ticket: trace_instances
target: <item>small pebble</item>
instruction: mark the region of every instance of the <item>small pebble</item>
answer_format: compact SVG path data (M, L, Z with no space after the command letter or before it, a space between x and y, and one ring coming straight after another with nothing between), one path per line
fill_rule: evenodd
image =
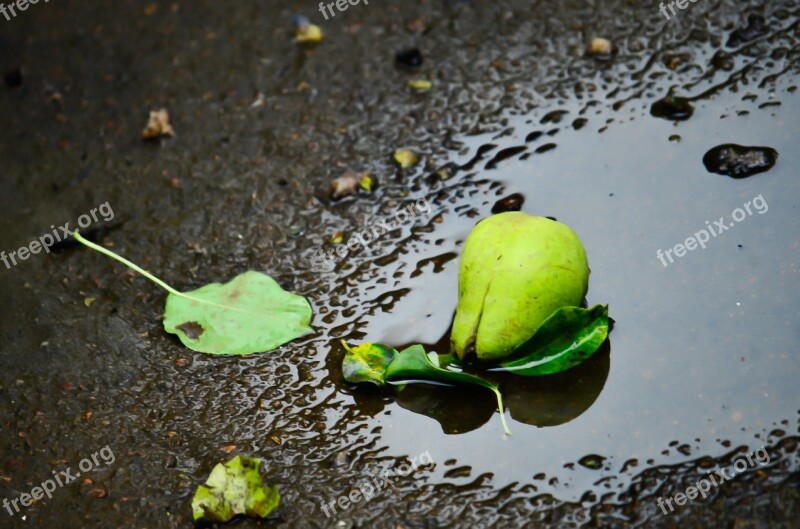
M616 48L610 40L603 38L593 38L588 49L587 54L595 59L604 60L608 60L614 57L617 52Z
M514 193L497 201L492 208L491 213L495 214L512 211L520 211L524 202L524 196L519 193Z
M23 81L23 77L20 68L16 68L5 73L4 79L6 86L10 88L15 88L21 86Z
M396 53L395 58L395 63L399 66L414 69L419 68L423 63L423 57L419 49L415 48L409 48Z
M680 97L670 96L666 96L652 104L650 112L652 116L665 119L682 121L689 119L692 115L694 110L688 99Z
M601 469L606 459L605 457L593 454L582 457L578 462L583 467L591 469Z

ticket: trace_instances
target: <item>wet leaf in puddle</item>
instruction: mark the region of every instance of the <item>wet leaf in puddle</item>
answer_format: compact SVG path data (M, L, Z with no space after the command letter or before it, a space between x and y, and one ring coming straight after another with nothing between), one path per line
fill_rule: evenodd
M555 374L572 368L583 362L594 354L606 340L609 330L608 306L597 305L589 309L574 307L563 307L550 316L537 330L535 334L514 353L514 359L502 363L498 369L525 376L537 376Z
M414 345L400 352L386 345L365 343L353 348L343 342L347 352L343 361L343 375L345 380L352 383L369 382L380 386L389 383L413 382L476 385L484 387L495 393L505 434L511 435L505 419L502 397L497 385L474 375L440 367L439 357L434 353L427 353L421 345ZM444 358L449 361L449 356Z
M204 486L199 486L192 501L193 518L195 522L226 522L239 515L261 518L267 518L281 503L277 486L265 487L259 471L261 460L243 456L237 456L224 464L216 464Z
M396 350L386 345L367 343L352 348L348 346L346 342L341 341L347 352L343 361L343 375L345 380L352 383L358 383L369 382L378 385L386 384L386 372L389 365L397 354Z
M183 344L197 352L222 355L244 355L272 350L290 341L314 331L310 325L312 310L310 304L304 297L287 292L272 278L259 272L247 271L225 284L213 283L187 293L180 292L131 262L104 248L88 241L75 232L74 236L77 241L124 264L168 291L163 324L166 331L177 335Z

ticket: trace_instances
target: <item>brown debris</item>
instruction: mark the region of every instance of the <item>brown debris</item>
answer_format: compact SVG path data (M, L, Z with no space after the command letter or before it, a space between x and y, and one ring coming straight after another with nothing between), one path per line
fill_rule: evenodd
M174 136L175 132L170 123L169 114L167 110L162 108L158 110L150 110L149 119L146 127L143 131L142 135L144 139L155 139L164 136Z
M331 183L331 198L336 200L349 195L356 194L361 189L368 192L371 191L373 181L368 171L361 172L347 171Z

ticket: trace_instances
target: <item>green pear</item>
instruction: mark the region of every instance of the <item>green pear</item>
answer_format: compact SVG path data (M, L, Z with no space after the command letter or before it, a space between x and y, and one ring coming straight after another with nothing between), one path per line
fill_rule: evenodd
M459 274L459 300L451 337L451 349L461 358L474 351L481 360L494 361L507 357L532 336L542 323L559 308L566 306L579 306L586 295L590 270L584 248L579 238L567 225L542 217L531 216L521 212L505 212L487 218L479 222L467 238L461 258Z

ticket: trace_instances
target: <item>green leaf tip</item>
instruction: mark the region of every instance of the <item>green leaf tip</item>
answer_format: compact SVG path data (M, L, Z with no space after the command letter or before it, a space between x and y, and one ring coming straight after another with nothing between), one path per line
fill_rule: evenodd
M226 463L215 465L204 486L199 486L192 501L193 518L195 522L226 522L239 515L261 518L266 518L279 506L280 496L276 486L266 487L259 471L261 460L244 456L237 456Z

